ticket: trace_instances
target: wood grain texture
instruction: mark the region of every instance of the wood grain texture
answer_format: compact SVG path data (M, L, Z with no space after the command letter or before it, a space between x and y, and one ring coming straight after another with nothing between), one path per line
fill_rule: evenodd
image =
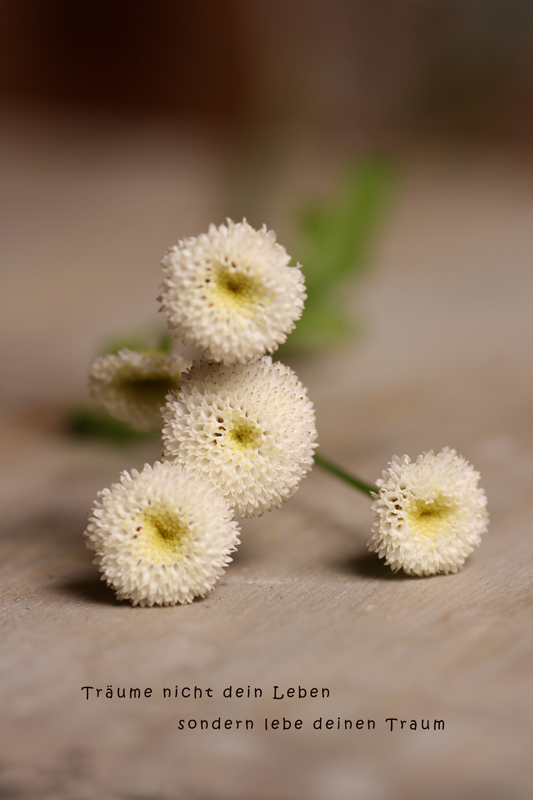
M466 161L455 155L412 158L373 273L353 303L366 314L365 337L336 352L294 365L316 404L322 453L373 481L392 455L453 446L480 469L492 519L486 540L459 574L419 580L393 574L364 548L370 529L369 500L316 469L284 508L243 523L242 545L226 574L210 597L183 608L141 609L117 602L98 576L80 536L96 491L116 480L120 471L158 458L157 444L123 449L71 440L6 411L2 430L4 521L0 544L1 648L0 796L8 798L182 800L352 800L529 799L532 782L532 585L533 457L531 344L533 169L499 160ZM81 686L153 688L150 699L85 698ZM215 720L254 720L254 730L179 730L179 719ZM272 698L273 687L329 688L329 698ZM445 721L444 731L389 730L387 719ZM354 730L314 730L311 723L318 718L353 720ZM203 688L202 699L163 698L163 687ZM264 718L303 721L301 730L264 730ZM262 697L223 698L228 686L262 688ZM68 236L87 236L89 224L76 216ZM70 390L66 356L57 355L66 395ZM99 292L89 298L97 318ZM133 226L132 238L148 236ZM15 290L22 277L9 276Z

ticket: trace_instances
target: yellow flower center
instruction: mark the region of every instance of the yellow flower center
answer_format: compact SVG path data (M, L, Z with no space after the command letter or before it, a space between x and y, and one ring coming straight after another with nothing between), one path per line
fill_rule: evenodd
M241 313L246 312L250 313L253 305L266 297L266 291L258 279L249 275L244 271L236 269L233 265L229 267L218 264L215 268L214 274L215 284L217 291L216 296L218 301L227 308L239 311Z
M455 521L456 517L454 513L456 506L438 495L436 499L429 503L418 500L414 501L410 506L407 513L410 529L419 536L435 539L440 535L449 532L451 523Z
M244 450L247 448L258 448L261 436L261 431L256 425L248 421L242 420L238 420L233 426L229 432L230 437L233 447Z
M189 528L175 512L162 505L144 512L142 520L136 528L135 536L139 539L139 553L143 558L153 562L171 564L183 553L184 547L191 533Z
M232 449L241 451L241 454L252 449L257 450L261 444L263 435L260 427L254 422L238 412L228 414L227 416L217 415L216 419L217 425L214 433L215 441L223 449L228 442Z

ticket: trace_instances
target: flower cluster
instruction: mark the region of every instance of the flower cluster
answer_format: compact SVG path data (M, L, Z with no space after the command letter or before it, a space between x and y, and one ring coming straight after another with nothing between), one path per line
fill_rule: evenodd
M163 260L164 279L159 299L171 330L185 342L194 342L206 355L188 371L180 357L127 351L97 359L90 373L90 393L109 413L140 431L162 426L164 462L146 466L142 472L122 473L121 482L101 492L93 508L86 533L86 545L97 552L95 562L119 599L130 599L134 605L170 605L189 602L208 593L231 559L230 554L238 542L238 527L231 515L252 516L279 505L296 491L301 479L312 466L316 435L314 411L306 390L291 369L267 356L283 342L302 312L305 297L303 277L299 267L290 267L287 253L266 228L256 232L246 221L236 224L230 221L219 227L211 226L208 233L179 243Z
M97 359L90 372L90 394L112 415L139 431L162 429L162 461L121 475L120 481L98 494L85 533L87 546L96 552L95 562L118 597L141 606L186 604L210 591L227 566L239 541L239 528L233 516L247 517L263 513L292 496L313 464L317 433L313 406L302 383L291 369L269 356L287 336L302 313L305 296L301 268L289 266L289 256L266 227L256 232L245 220L236 224L228 220L226 225L210 227L208 233L179 242L163 259L164 278L159 299L171 330L185 342L196 344L205 355L189 369L181 357L162 353L142 353L125 350ZM395 457L373 487L316 455L316 463L373 497L374 532L367 545L392 568L416 576L458 572L487 529L486 495L479 486L479 473L453 450L445 448L439 454L424 453L413 464L407 456Z
M122 473L120 482L100 492L91 514L86 532L87 546L96 552L96 559L105 580L116 591L118 599L130 599L134 605L149 606L192 602L195 596L206 596L231 560L230 554L239 542L237 525L233 520L229 505L209 483L183 468L175 468L167 463L156 462L153 466L146 464L142 472Z
M164 279L159 299L171 330L186 342L193 342L204 350L206 358L227 364L244 363L255 356L273 352L284 341L303 311L305 297L304 280L299 266L289 267L290 258L283 247L276 242L275 234L264 227L257 232L245 221L238 223L228 220L226 225L210 226L208 233L181 241L169 251L163 261Z
M379 489L372 507L374 518L373 535L368 543L369 550L377 552L394 571L402 569L409 575L430 575L438 573L455 573L463 566L466 558L481 541L481 535L486 532L488 519L485 493L478 485L480 476L469 463L452 449L445 448L435 456L432 451L420 455L413 464L407 456L394 456L382 478L376 482Z
M316 435L314 411L306 390L290 368L267 357L254 359L245 365L228 366L203 362L191 368L179 392L173 392L164 410L163 444L165 458L195 470L216 484L240 516L251 516L279 505L295 492L303 475L312 467Z
M161 408L169 391L178 388L187 365L181 357L158 352L148 353L134 351L124 348L116 355L107 355L99 358L94 362L89 375L89 390L93 399L100 404L117 420L127 423L135 430L141 432L161 428Z

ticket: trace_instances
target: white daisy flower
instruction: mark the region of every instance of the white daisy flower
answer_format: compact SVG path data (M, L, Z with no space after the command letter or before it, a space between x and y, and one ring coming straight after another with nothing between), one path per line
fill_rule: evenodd
M185 361L178 356L155 352L151 353L131 351L125 348L116 355L107 355L96 359L91 369L89 379L89 390L92 398L101 405L116 419L130 424L133 429L139 431L147 431L161 427L161 408L165 403L166 395L178 386L181 380L182 373L187 367Z
M282 246L276 242L275 234L264 227L257 232L245 220L237 224L228 219L226 225L210 226L208 233L181 241L169 251L163 261L164 279L159 298L171 329L186 342L193 342L204 350L206 358L228 364L247 361L256 355L272 352L283 342L302 314L305 300L304 279L299 266L289 266L290 257Z
M134 605L147 606L189 603L197 596L203 596L211 590L231 559L229 554L237 548L239 530L228 504L213 486L182 468L157 461L153 466L146 464L142 472L123 472L119 482L100 492L89 517L89 524L85 532L87 547L97 552L94 563L99 565L103 578L116 592L118 599L130 599Z
M454 450L447 447L435 456L432 451L420 455L413 464L406 454L402 457L394 456L383 476L377 483L379 492L372 507L374 518L373 535L367 544L370 550L378 553L395 572L401 568L409 575L430 575L438 573L455 573L463 566L466 558L481 541L481 535L487 531L488 518L485 492L477 486L481 475Z
M278 506L296 491L302 477L312 466L316 435L314 410L305 388L290 368L266 356L255 359L244 365L226 366L202 362L192 368L183 381L179 392L172 393L164 410L163 445L165 458L189 466L213 482L241 516L260 514L272 506Z

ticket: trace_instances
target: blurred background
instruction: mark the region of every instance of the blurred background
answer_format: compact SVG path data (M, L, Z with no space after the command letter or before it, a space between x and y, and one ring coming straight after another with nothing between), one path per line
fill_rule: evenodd
M450 800L529 800L531 793L531 540L533 460L531 343L533 339L533 3L524 0L0 0L0 492L3 534L0 543L2 726L0 730L0 795L7 798L213 800ZM80 536L96 492L127 470L160 457L157 441L137 441L122 449L110 442L72 437L72 414L86 403L86 377L94 356L124 338L157 341L165 328L157 304L161 259L168 247L229 217L272 228L294 259L301 259L310 289L309 309L282 356L294 365L317 409L321 451L371 482L393 455L454 446L480 470L489 499L492 533L462 573L426 581L396 580L364 549L370 526L368 501L314 469L288 507L246 524L238 558L211 598L176 609L130 609L101 585ZM102 708L78 702L80 685L144 685L330 685L332 716L446 718L444 737L360 738L256 735L177 739L175 707ZM292 706L243 706L243 714L295 714ZM208 716L229 715L223 703L209 708Z
M378 152L399 165L428 156L436 166L446 163L451 151L491 166L505 154L517 163L530 163L533 132L533 6L524 0L386 0L378 3L346 0L205 0L199 4L165 0L3 0L0 6L0 184L2 208L2 368L4 397L11 403L82 396L87 365L104 340L138 324L155 324L159 261L168 246L229 216L272 227L295 258L307 255L297 238L299 214L309 202L335 196L351 164ZM401 174L390 181L397 196L402 184Z
M140 120L162 119L215 127L233 137L249 133L255 127L294 124L316 132L344 134L352 142L397 142L399 135L433 131L445 136L456 133L527 141L532 132L533 56L531 50L532 8L526 0L396 0L385 0L381 3L308 0L273 1L211 0L195 4L157 0L150 2L116 0L72 3L67 0L3 0L2 11L0 94L4 104L24 104L87 117L106 114Z

